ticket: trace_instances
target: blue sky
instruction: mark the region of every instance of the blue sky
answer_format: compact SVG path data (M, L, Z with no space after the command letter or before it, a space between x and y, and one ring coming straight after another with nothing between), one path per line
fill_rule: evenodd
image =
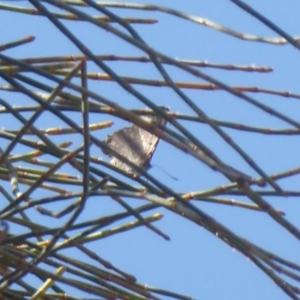
M161 288L167 289L199 299L285 299L286 295L248 259L202 228L160 207L153 212L163 212L164 218L155 225L171 237L171 241L167 242L145 228L140 228L88 244L92 250L121 269L135 275L139 282ZM206 27L161 13L126 10L112 10L123 16L145 16L158 19L158 23L151 25L135 25L134 27L151 47L174 58L204 61L219 64L269 66L275 71L268 73L244 72L205 68L200 70L231 86L250 86L279 91L288 91L300 94L298 73L300 62L300 52L291 45L275 45L239 40L233 37ZM299 241L277 224L266 214L240 208L195 201L195 205L239 235L285 258L299 263ZM29 57L79 54L79 50L66 39L46 18L29 16L0 10L1 44L32 35L37 38L33 43L3 52L7 55L18 58ZM150 174L179 193L200 191L227 184L228 180L181 151L161 141L151 162L179 179L175 181L166 175L157 167L150 169ZM297 167L300 147L297 136L284 136L257 134L223 128L269 175ZM252 126L275 129L287 129L292 127L275 117L262 111L223 91L182 90L212 118ZM188 1L138 1L171 7L192 15L205 18L234 30L249 34L267 37L277 37L275 33L229 1L192 0ZM138 55L144 54L107 32L81 22L63 21L95 54ZM268 1L255 1L246 2L293 36L299 35L299 1L276 1L276 5ZM258 176L253 169L213 131L206 125L181 120L181 123L207 145L228 164L254 176ZM194 114L170 88L136 86L137 90L151 96L151 100L157 104L169 106L174 113ZM89 88L127 108L144 108L143 104L113 83L91 80ZM247 93L253 98L296 120L299 118L299 99L288 98L260 93ZM149 64L109 62L109 66L121 75L151 79L161 79L155 67ZM288 220L299 228L299 197L265 197L273 206L284 211ZM88 202L85 214L81 217L80 221L123 210L118 205L104 198L94 199ZM114 127L94 133L101 139L129 123L109 116L91 114L91 122L115 121ZM173 67L165 67L175 81L203 83L205 82ZM47 114L36 122L36 126L43 128L66 125ZM15 105L24 105L32 103L28 99L0 91L1 97ZM281 188L299 191L299 175L279 181ZM20 125L2 116L0 120L0 128L18 129ZM33 213L36 222L53 226L53 219ZM98 149L92 147L92 154L107 159ZM132 206L141 205L144 201L127 199ZM103 72L93 64L88 66L91 72ZM8 2L20 6L30 6L25 2ZM74 145L81 145L82 139L73 139ZM56 142L74 138L56 137ZM81 126L81 116L73 114ZM235 196L225 195L236 200L246 200ZM94 10L86 10L93 15L98 15ZM58 226L65 220L55 220ZM15 148L15 154L22 150Z

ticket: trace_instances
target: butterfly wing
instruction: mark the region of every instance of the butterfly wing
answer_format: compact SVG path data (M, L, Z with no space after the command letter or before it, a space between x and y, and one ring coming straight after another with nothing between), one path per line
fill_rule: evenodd
M108 137L105 141L110 148L121 155L127 158L130 162L143 167L143 163L147 157L143 150L141 138L140 139L139 127L132 125L134 126L124 128L116 132L112 135ZM121 160L115 157L111 152L107 151L104 153L111 157L111 163L115 166L123 170L128 173L132 174L139 177L139 173L130 166Z
M141 150L144 155L143 166L147 169L151 168L150 163L151 159L155 151L159 141L159 138L156 136L141 128L137 128L139 129L140 138L142 142L141 144L142 146L142 150Z
M159 141L158 137L143 129L135 125L124 128L116 132L110 136L105 140L106 144L114 151L125 157L132 163L137 165L146 170L150 168L150 161L156 148ZM108 150L102 151L112 158L110 163L128 173L138 176L141 174L123 161L114 156L113 153ZM155 116L150 117L143 117L154 124L158 124L165 125L166 121L162 118ZM162 107L166 112L169 108Z
M147 169L151 167L150 162L155 151L159 141L158 137L145 130L141 128L137 128L139 129L140 138L142 142L143 152L144 152L146 156L146 160L144 162L144 166L148 168ZM166 120L160 117L156 116L152 116L150 117L145 117L148 121L155 125L160 125L165 126L167 122L166 121ZM170 110L166 107L159 107L166 111Z

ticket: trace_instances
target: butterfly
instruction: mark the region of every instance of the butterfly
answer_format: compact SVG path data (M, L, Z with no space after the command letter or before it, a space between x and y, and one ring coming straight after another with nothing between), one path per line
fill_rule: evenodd
M145 170L145 171L152 167L151 166L150 162L155 151L159 141L158 137L145 130L141 128L136 125L131 125L133 126L123 128L108 136L104 142L109 148L123 156L127 158L131 163L135 164ZM140 176L140 173L125 162L119 159L113 155L113 153L106 148L101 150L108 156L112 157L110 163L116 167L135 177ZM142 118L148 121L155 125L160 125L165 126L167 122L166 120L158 116L148 116ZM169 108L165 107L159 107L166 112L169 111Z

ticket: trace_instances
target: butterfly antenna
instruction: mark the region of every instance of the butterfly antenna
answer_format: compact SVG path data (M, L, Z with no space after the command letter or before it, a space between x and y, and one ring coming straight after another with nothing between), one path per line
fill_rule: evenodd
M160 170L171 178L176 181L178 181L178 178L177 178L173 176L169 173L164 170L164 169L159 166L155 164L151 164L151 166L159 168Z

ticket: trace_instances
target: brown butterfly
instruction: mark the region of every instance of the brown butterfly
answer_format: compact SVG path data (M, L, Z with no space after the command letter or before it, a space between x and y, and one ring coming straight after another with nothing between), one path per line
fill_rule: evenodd
M150 162L155 151L159 141L158 137L143 129L135 125L131 125L133 126L123 128L117 131L111 135L106 138L105 142L108 147L114 151L127 158L130 162L135 164L145 170L148 170L151 166ZM111 157L111 164L124 171L136 177L140 176L140 173L129 165L124 162L113 155L112 152L107 149L101 149L105 154ZM166 120L160 117L156 116L148 116L143 118L148 121L155 125L161 124L159 125L165 126L167 122ZM166 107L159 107L167 112L170 109Z

